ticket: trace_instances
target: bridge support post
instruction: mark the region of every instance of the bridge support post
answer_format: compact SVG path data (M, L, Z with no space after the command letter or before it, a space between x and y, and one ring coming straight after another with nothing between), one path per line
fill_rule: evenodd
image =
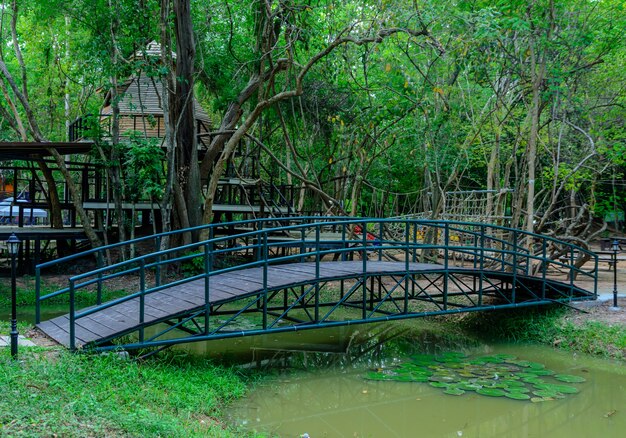
M69 317L69 348L72 352L76 350L75 341L76 343L75 326L75 287L74 282L71 278L69 281L69 301L70 306Z
M546 278L548 265L547 256L547 243L546 239L543 239L542 246L542 278L541 297L544 301L546 297Z
M448 307L448 295L449 273L449 224L445 222L444 229L444 273L443 296L443 310L446 311Z
M204 247L204 267L205 271L204 282L205 315L204 334L208 336L209 330L210 306L210 275L212 268L212 251L211 244L205 244Z
M405 265L404 288L403 313L408 313L409 295L408 297L409 291L408 275L409 269L410 252L409 225L409 220L405 224Z
M268 250L267 231L263 235L263 245L261 249L262 254L263 266L263 296L262 313L263 311L262 320L262 325L264 330L268 329L267 328L267 306L268 284Z
M161 282L161 257L159 254L156 259L155 276L155 286L160 286ZM155 240L155 251L159 252L160 250L161 252L161 241L162 241L160 236L157 236Z
M316 323L319 321L320 317L319 307L320 303L320 289L319 285L320 271L320 263L321 259L320 252L320 225L317 225L315 229L315 249L316 253L315 272L316 283L315 284L314 310L314 319Z
M98 277L97 286L97 305L103 304L102 303L102 273L99 273L97 277ZM98 252L96 256L96 264L98 269L103 267L104 263L103 262L103 257L101 252Z
M41 304L40 300L41 292L41 282L40 278L41 272L41 268L37 266L35 269L35 289L36 297L35 320L35 324L39 324L41 321Z
M513 233L513 245L512 270L512 278L511 303L516 303L517 276L517 272L518 252L519 248L518 241L518 232L514 228ZM532 240L528 245L528 251L530 251L532 247ZM529 239L531 238L529 235Z
M145 317L145 289L146 291L145 282L145 259L142 258L140 261L140 297L139 312L140 310L139 321L140 325L139 332L139 342L142 343L144 342L144 337L145 331L144 327Z
M480 272L478 284L478 305L482 307L483 301L483 278L485 255L485 225L481 225L480 240Z
M362 237L362 280L362 318L364 321L367 317L367 253L367 222L364 221L361 225Z

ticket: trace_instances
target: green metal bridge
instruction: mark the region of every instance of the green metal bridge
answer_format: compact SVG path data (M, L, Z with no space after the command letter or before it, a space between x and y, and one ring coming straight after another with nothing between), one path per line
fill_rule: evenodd
M534 306L596 298L598 256L572 244L514 229L489 224L407 219L374 219L331 217L296 217L215 224L146 237L103 247L36 266L37 326L46 334L68 348L95 350L161 348L176 344L224 338L457 313ZM68 279L67 287L42 295L41 273L70 269L89 265ZM41 316L53 302L56 309L60 300L68 304L68 313L42 321ZM198 243L171 245L201 231L209 238ZM581 283L593 286L591 291L581 287ZM160 250L168 240L168 249Z

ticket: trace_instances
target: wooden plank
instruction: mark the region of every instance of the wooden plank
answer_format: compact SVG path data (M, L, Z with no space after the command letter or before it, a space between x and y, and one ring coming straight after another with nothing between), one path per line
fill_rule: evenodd
M48 320L40 323L36 326L49 337L61 344L69 348L69 333L64 329L60 327L52 320Z
M170 289L167 289L161 292L158 297L154 297L160 301L171 303L175 302L177 300L181 301L180 306L182 307L189 308L196 307L204 304L204 299L199 296L199 293L194 295L193 291L189 292L180 286L175 286Z
M88 328L82 326L77 323L75 325L75 341L77 347L83 345L87 343L101 338L98 334ZM67 315L57 318L56 324L60 327L63 328L67 327L67 344L69 347L69 319Z
M246 294L250 292L250 288L243 286L237 281L236 277L226 277L224 274L216 276L210 278L210 288L217 288L218 290L222 290L232 294L233 296L237 296L242 294Z
M77 327L81 327L95 334L97 336L93 339L100 339L116 333L119 333L121 325L110 324L113 322L105 317L109 316L104 312L99 312L101 313L94 314L95 318L90 316L84 317L77 320L76 323ZM69 320L68 322L68 328L69 326ZM107 324L104 323L106 320Z

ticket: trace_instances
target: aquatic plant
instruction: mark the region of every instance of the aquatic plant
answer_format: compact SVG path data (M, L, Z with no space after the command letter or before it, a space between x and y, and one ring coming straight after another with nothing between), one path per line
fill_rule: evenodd
M445 394L459 396L469 392L490 397L505 397L510 399L537 402L560 399L579 392L579 388L564 383L583 383L586 379L576 375L557 374L552 370L546 368L544 364L519 359L514 355L500 354L471 357L459 352L448 352L438 355L421 354L412 356L411 360L389 369L380 369L367 373L364 378L370 380L380 380L400 382L421 382L442 390Z

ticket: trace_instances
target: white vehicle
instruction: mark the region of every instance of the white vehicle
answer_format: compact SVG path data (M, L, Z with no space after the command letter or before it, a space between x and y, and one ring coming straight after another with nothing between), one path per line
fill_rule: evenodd
M15 202L13 196L0 201L0 224L17 224L19 220L20 211L23 211L24 223L32 225L36 224L38 219L43 219L48 217L48 213L46 210L35 208L20 208L19 203L27 203L27 200L19 199Z

